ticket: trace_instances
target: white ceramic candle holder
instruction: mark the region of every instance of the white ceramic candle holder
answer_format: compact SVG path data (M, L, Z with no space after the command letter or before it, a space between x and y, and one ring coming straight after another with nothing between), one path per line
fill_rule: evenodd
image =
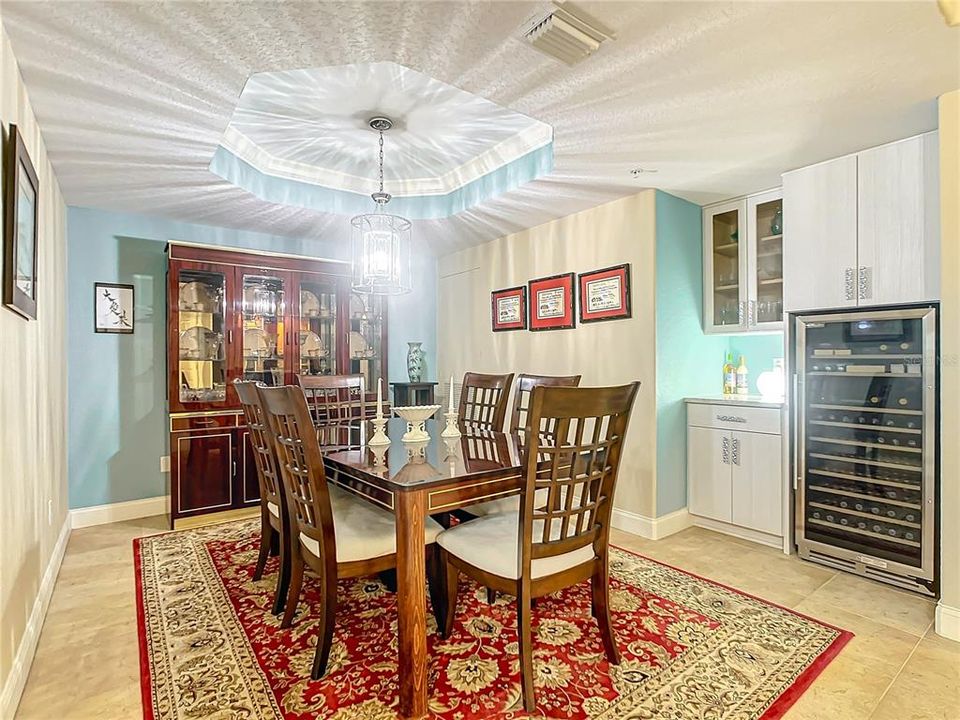
M458 438L462 434L458 427L458 414L455 412L448 412L444 414L446 424L445 428L440 435L445 438Z
M374 428L374 432L367 444L371 446L388 446L391 442L384 430L388 418L378 417L371 420Z
M440 409L440 405L430 405L426 406L403 406L394 408L395 413L407 421L407 431L401 438L404 443L412 443L429 441L430 437L425 428L425 421L431 417Z
M374 472L380 473L387 469L386 462L385 463L387 450L389 443L389 438L387 444L373 445L371 448L374 464L373 468Z

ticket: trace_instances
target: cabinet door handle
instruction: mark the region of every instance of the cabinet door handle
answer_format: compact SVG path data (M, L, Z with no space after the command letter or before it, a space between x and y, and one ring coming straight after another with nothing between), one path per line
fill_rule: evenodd
M744 307L745 303L741 300L738 304L738 326L743 327L745 320L745 311Z
M845 300L855 300L854 287L854 268L850 267L847 267L844 272L844 284Z
M235 478L237 474L237 464L236 460L232 460L232 474Z
M203 426L209 426L216 425L217 421L213 419L207 419L199 418L194 420L195 424Z
M750 300L748 303L748 327L754 327L757 325L756 314L756 301Z
M740 456L739 449L740 443L738 438L734 438L732 442L733 449L732 450L732 460L733 464L739 466L740 464Z
M864 300L872 298L872 267L866 266L862 266L858 268L858 299Z
M730 440L728 436L724 436L722 440L721 449L722 463L729 465L730 463Z
M232 330L228 330L227 336L228 340L228 343L232 345L233 341L233 330L231 329Z

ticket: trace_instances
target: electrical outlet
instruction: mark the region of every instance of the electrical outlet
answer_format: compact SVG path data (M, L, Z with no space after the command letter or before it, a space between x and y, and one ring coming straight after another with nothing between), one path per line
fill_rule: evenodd
M52 499L48 499L48 525L52 524L53 520L53 506Z
M160 456L160 472L166 473L170 471L170 455Z

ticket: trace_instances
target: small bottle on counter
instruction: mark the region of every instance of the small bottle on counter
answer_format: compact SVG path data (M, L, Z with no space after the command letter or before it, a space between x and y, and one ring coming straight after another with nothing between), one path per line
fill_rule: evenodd
M742 395L747 395L749 392L748 373L748 369L746 365L744 356L741 355L738 367L736 369L736 393Z
M733 363L733 356L728 351L725 363L723 367L723 394L733 394L737 392L737 372L736 367Z

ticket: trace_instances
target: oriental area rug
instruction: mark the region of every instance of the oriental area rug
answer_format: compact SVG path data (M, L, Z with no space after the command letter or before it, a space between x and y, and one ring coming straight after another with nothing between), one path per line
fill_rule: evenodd
M512 597L500 596L494 606L487 604L485 591L462 576L453 637L441 641L428 614L430 717L445 720L547 718L583 720L653 719L768 720L780 717L850 639L849 633L624 550L611 550L611 606L622 664L612 667L605 658L586 583L538 601L534 613L536 715L525 714L521 706L516 618ZM258 520L247 520L134 540L143 707L145 720L245 718L252 720L395 720L398 693L396 597L375 578L340 581L334 644L325 677L315 682L309 677L316 639L319 583L308 575L294 627L284 630L270 611L278 559L272 558L261 581L252 581L258 546Z

